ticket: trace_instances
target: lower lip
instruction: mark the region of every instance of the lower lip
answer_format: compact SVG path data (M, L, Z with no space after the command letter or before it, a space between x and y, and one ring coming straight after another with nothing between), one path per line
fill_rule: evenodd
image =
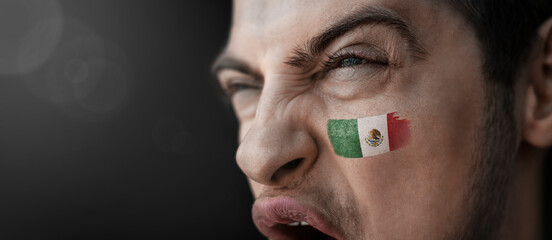
M259 199L254 203L252 210L252 215L256 225L262 232L267 233L275 231L273 228L280 224L286 224L303 221L308 222L311 226L328 235L336 237L336 231L325 222L320 215L311 209L305 207L293 198L287 197L273 197L275 198Z

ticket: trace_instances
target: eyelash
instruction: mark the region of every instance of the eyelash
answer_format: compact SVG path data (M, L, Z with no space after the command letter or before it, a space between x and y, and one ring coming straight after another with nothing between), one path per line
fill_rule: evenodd
M346 67L339 66L339 63L344 60L350 58L355 58L360 59L366 61L363 63L358 65L371 64L385 66L389 65L389 61L386 59L370 59L365 57L358 54L353 51L344 51L332 56L328 55L327 58L322 64L325 73L333 69L342 68L355 67L359 65L349 66L344 66Z

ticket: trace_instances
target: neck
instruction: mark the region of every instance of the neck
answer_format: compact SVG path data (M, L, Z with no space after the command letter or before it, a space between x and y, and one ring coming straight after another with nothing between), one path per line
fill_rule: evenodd
M514 174L513 179L509 193L506 211L505 221L502 227L500 239L514 240L533 239L542 239L541 219L542 205L542 161L544 157L544 151L535 149L526 149L530 147L522 147L514 165Z

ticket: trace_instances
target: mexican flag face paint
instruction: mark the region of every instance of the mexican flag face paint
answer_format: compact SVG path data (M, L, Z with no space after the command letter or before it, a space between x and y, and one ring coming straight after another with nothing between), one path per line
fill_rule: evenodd
M409 121L405 119L399 119L396 113L389 113L387 114L357 119L332 119L328 120L328 132L330 140L337 155L348 158L360 158L378 155L392 151L405 146L410 139Z

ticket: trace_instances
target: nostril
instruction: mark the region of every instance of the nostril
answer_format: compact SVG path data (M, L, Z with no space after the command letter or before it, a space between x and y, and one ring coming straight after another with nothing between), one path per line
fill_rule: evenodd
M300 159L296 159L287 163L281 167L281 169L288 170L292 170L298 167L303 160L303 158L298 158Z
M304 158L300 158L293 160L280 167L273 175L271 178L271 181L276 182L280 181L278 180L280 179L286 175L288 175L292 172L297 168L298 168L301 163L303 162Z

